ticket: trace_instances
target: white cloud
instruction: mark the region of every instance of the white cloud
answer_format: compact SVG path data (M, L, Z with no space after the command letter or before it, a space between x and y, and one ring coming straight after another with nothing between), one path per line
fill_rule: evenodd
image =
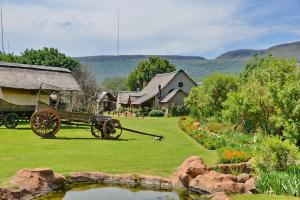
M216 1L176 0L122 0L120 4L120 28L121 54L182 54L195 53L199 55L205 52L222 49L224 45L240 41L248 40L250 41L272 32L272 27L262 27L250 25L246 21L239 18L237 14L243 5L243 0ZM9 40L14 51L18 53L27 48L39 48L45 46L54 46L73 56L88 55L111 54L116 53L117 9L117 1L101 0L75 0L71 1L65 0L45 0L40 3L11 3L7 0L2 2L4 12L5 32L5 39Z

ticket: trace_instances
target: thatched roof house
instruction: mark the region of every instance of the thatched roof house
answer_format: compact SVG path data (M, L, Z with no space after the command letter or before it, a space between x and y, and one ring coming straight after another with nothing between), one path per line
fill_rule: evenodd
M117 107L123 106L128 107L128 106L141 107L159 107L163 106L168 107L172 104L184 104L184 97L188 95L192 87L197 85L183 70L179 70L170 73L158 74L153 78L143 90L138 92L134 92L130 91L131 92L122 91L118 93L117 103Z
M64 90L77 91L81 91L80 87L74 78L72 74L68 69L56 67L40 66L24 64L1 62L0 60L0 99L16 105L34 105L36 98L36 94L40 87L42 83L44 83L58 87Z

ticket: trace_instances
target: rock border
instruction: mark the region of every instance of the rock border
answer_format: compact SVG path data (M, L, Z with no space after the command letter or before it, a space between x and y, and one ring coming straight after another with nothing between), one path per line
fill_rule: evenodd
M36 198L42 196L67 184L78 183L94 183L113 184L155 189L169 190L178 189L183 189L200 194L212 195L213 200L225 200L230 199L230 195L236 193L243 193L250 194L256 192L255 185L255 179L248 174L243 173L238 176L217 172L205 166L201 158L193 156L184 161L178 168L175 173L168 178L153 176L130 174L113 174L98 172L79 172L71 173L65 176L55 173L51 168L23 169L17 172L15 176L11 178L10 183L13 187L5 188L0 188L0 200L6 200L17 199L24 200Z

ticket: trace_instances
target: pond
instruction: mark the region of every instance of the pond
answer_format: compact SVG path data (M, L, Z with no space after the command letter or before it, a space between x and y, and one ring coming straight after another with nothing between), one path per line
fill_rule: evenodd
M158 191L150 190L139 188L132 188L115 186L101 185L91 184L93 185L85 185L69 186L68 190L65 191L63 190L52 192L43 197L37 199L42 200L174 200L201 199L206 199L199 196L189 194L188 192L166 191Z

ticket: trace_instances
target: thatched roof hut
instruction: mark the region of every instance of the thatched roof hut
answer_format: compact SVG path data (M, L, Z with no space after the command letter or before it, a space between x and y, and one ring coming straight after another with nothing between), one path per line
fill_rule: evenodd
M45 83L59 88L63 90L76 91L80 91L81 89L72 74L70 70L64 68L44 66L40 66L24 64L1 62L0 60L0 99L16 105L34 105L36 100L36 95L42 83ZM43 86L44 90L48 87ZM48 99L45 95L45 101Z
M69 70L65 68L41 66L14 63L0 62L0 87L13 88L17 89L38 90L43 82L44 83L58 87L64 90L72 90L81 91L80 87Z

